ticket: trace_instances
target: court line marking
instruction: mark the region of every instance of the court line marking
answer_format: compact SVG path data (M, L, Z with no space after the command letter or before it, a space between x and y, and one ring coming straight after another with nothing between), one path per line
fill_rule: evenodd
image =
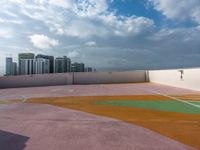
M154 93L155 94L156 94L170 98L180 102L185 103L192 106L199 108L200 108L200 105L197 105L184 100L182 100L178 98L164 94L156 91L150 90L147 91Z
M28 98L26 96L22 95L21 98L22 96L23 100L21 103L22 103L26 102Z
M12 98L11 96L9 97L9 96L4 96L4 98L9 98L5 100L2 99L2 97L1 98L0 101L5 102L4 104L0 104L0 105L20 104L20 103L23 103L27 101L28 98L26 96L22 95L22 96L19 96L19 99L21 97L22 101L13 103L11 101L8 102L8 100L11 100ZM16 100L18 100L17 98ZM10 98L10 99L9 99Z
M187 100L191 102L195 102L200 103L200 101L191 100Z

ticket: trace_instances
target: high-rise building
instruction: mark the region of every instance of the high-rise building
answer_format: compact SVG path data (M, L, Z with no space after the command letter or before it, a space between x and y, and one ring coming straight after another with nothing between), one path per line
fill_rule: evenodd
M19 66L18 70L19 69L18 71L19 75L24 75L31 74L33 71L33 65L32 65L34 60L33 60L35 56L33 53L20 53L18 56L18 66L19 64L18 68Z
M14 62L12 64L12 75L17 75L17 64L18 63Z
M71 70L71 60L65 56L63 57L59 57L55 59L55 73L59 73L70 72Z
M64 59L65 68L64 66L64 72L71 72L71 62L70 58L68 58L65 56L63 57Z
M12 61L14 60L10 57L7 57L6 60L6 76L15 75L17 75L17 63Z
M13 59L10 57L6 57L6 75L8 76L12 75L12 74L13 70L12 72L13 64Z
M64 71L64 62L62 57L59 57L55 59L55 73L63 73Z
M19 76L20 75L41 74L48 73L56 73L75 72L91 72L93 71L91 67L87 67L86 69L84 63L78 63L76 62L72 64L70 58L69 58L65 56L56 58L55 61L53 56L44 55L40 54L35 57L36 56L32 53L20 53L19 56L18 61L19 59L18 66L18 70L17 72L16 70L17 66L16 64L12 64L13 67L10 67L14 69L12 73L13 74L17 74L18 71ZM8 58L8 63L6 64L9 64L10 60ZM8 69L6 70L9 70L9 67L7 66Z
M85 67L84 63L79 63L75 62L74 64L73 62L71 69L72 67L72 72L84 72L85 68L84 65Z
M28 75L35 74L35 68L34 64L35 60L33 59L20 59L20 66L19 64L20 71L20 75Z
M49 61L49 73L54 73L54 57L52 56L45 55L39 54L36 56L36 60L38 58L42 58L50 60Z
M36 74L44 74L49 73L50 69L49 65L50 67L50 63L49 59L40 58L36 58L38 59L35 59L34 63L35 71Z

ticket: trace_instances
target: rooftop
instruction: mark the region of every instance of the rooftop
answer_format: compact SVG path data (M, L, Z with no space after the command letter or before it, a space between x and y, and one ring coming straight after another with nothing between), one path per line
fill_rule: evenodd
M138 83L102 84L78 85L65 85L34 87L27 87L0 89L0 149L31 149L29 150L40 149L58 150L71 149L103 150L112 149L118 150L131 149L146 149L150 150L161 149L200 149L200 143L199 135L200 125L200 90L185 88L184 83L182 89L177 81L177 86L164 84L153 82L140 82ZM184 79L182 82L188 82L188 70L185 70ZM155 74L150 72L150 76L155 82ZM168 74L175 70L168 70ZM160 70L157 74L161 75ZM176 71L177 75L180 72ZM161 77L158 81L161 82ZM172 82L167 83L172 85Z

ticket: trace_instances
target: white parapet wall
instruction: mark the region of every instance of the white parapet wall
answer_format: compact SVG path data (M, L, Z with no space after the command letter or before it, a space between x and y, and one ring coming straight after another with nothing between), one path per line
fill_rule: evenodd
M131 83L146 82L148 79L146 75L146 71L130 71L126 72L102 72L74 73L66 73L50 74L36 75L16 76L12 76L0 77L0 88L12 88L23 87L44 86L67 85L74 84L94 84L123 83Z
M157 70L149 71L149 78L150 82L152 82L164 84L177 87L200 91L200 68L193 68L189 69L183 69L165 70ZM181 75L181 71L182 73L182 78Z

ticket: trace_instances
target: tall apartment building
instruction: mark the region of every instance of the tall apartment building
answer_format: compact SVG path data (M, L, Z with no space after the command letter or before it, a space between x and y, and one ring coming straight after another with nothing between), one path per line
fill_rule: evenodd
M13 66L12 68L13 63L13 59L10 57L6 57L6 74L7 76L12 75L12 71L13 72L12 70Z
M12 64L12 75L17 75L17 64L18 63L14 62Z
M36 59L41 58L50 60L49 61L49 73L54 73L54 58L55 57L46 55L38 54L36 57Z
M38 74L45 74L50 72L50 63L49 59L40 58L36 58L34 62L35 73Z
M20 53L18 56L18 68L19 66L18 70L19 69L18 71L19 75L25 75L30 74L34 72L33 67L33 63L35 55L32 53Z
M69 57L68 59L65 55L64 57L59 57L55 59L55 73L58 73L71 72L71 61Z
M6 74L7 76L12 75L12 65L13 61L11 57L6 57Z
M78 63L76 62L72 64L72 72L84 72L85 71L85 67L84 63Z
M6 57L6 76L15 75L17 75L17 63L12 61L14 60L10 57Z
M19 57L19 74L22 75L27 75L38 74L42 74L49 73L50 71L50 63L49 59L41 58L36 58L35 60L34 55L30 54L20 54ZM30 58L32 59L29 59Z
M28 75L35 74L35 67L34 62L35 64L35 59L20 59L19 68L20 68L19 72L20 70L20 75Z

